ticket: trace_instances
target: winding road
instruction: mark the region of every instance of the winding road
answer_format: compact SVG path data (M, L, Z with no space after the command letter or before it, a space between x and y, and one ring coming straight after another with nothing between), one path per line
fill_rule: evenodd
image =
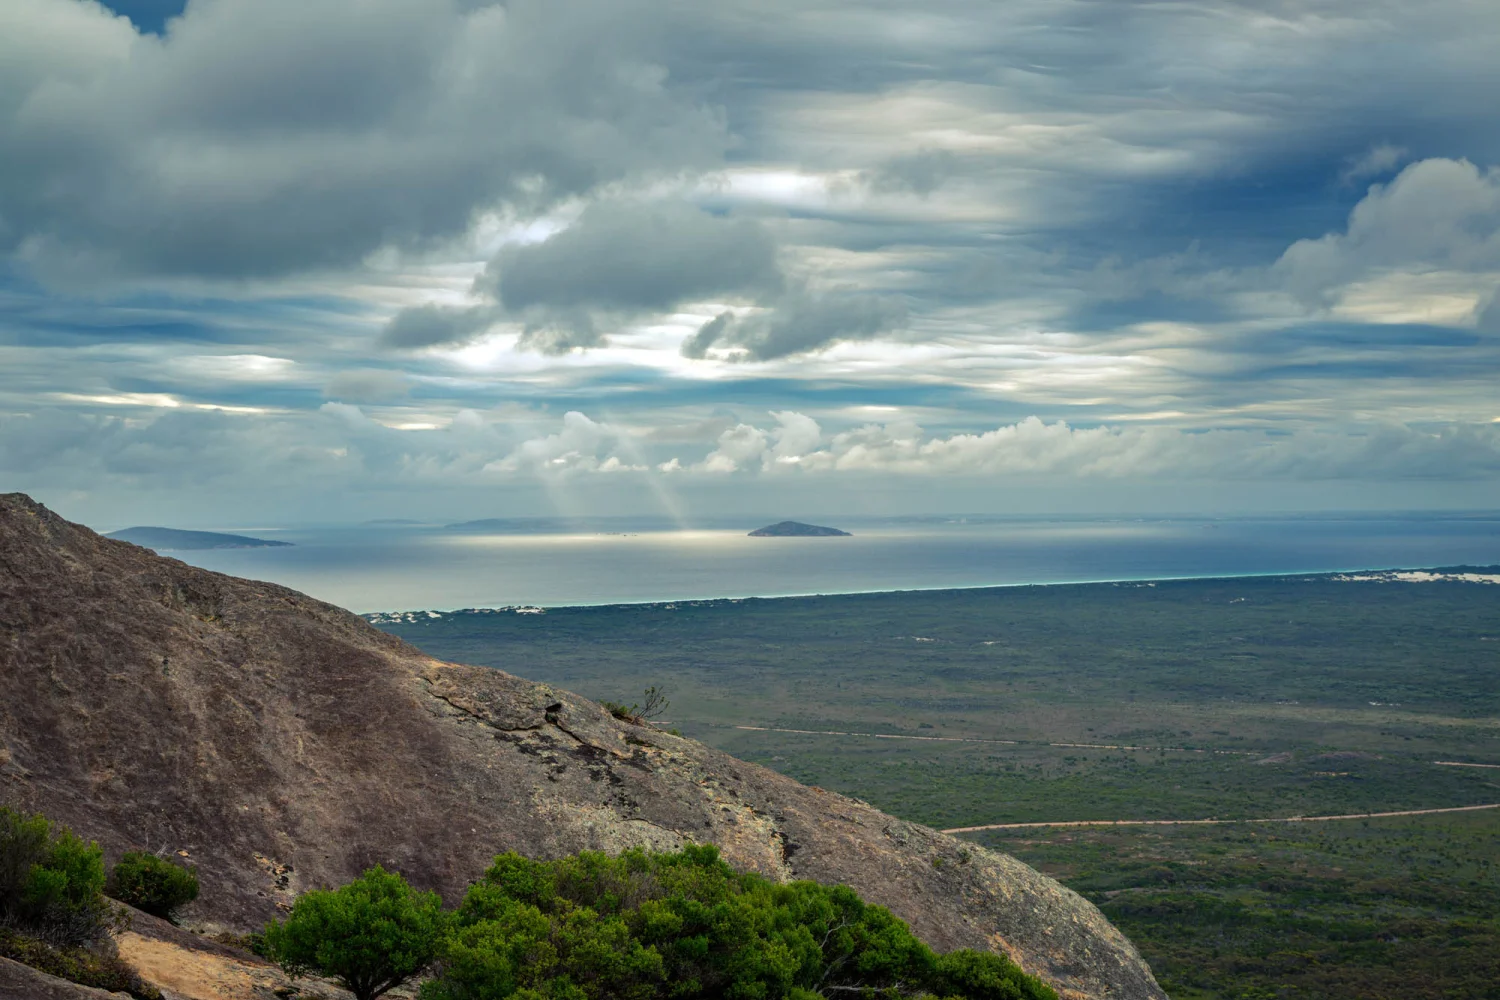
M1252 823L1322 822L1467 812L1500 808L1500 803L1465 806L1318 816L1298 816L1277 818L1158 820L1093 820L989 824L946 829L940 832L951 834L977 832L989 830L1059 827L1153 826L1178 825L1222 825Z

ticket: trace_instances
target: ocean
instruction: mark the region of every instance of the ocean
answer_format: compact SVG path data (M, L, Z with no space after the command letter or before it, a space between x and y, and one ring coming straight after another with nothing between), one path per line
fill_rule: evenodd
M1500 513L1455 515L1328 516L1201 519L1179 518L934 518L831 522L854 533L842 538L750 538L746 534L756 523L681 531L651 520L614 519L581 526L518 519L491 530L399 525L283 530L226 526L222 529L291 542L293 547L169 552L163 553L212 570L285 585L358 612L521 606L561 606L1056 583L1233 576L1373 569L1500 564Z

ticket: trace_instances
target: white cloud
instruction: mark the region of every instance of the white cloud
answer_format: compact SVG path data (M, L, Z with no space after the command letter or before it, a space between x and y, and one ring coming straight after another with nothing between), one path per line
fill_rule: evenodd
M1308 302L1328 302L1342 288L1358 279L1383 273L1441 270L1483 274L1500 269L1500 169L1481 169L1469 161L1436 158L1411 164L1387 185L1374 185L1350 214L1346 231L1298 242L1289 247L1275 265L1275 272L1294 294Z
M577 411L569 411L563 417L561 429L555 433L524 441L506 456L483 466L486 473L517 473L551 474L574 471L605 472L645 471L645 466L624 460L615 452L624 444L625 433L619 428L597 422Z
M717 447L706 456L698 468L709 473L732 473L738 471L759 468L767 449L768 436L765 431L747 424L739 424L721 433L718 439Z
M890 473L923 477L1126 479L1382 479L1392 477L1472 478L1500 475L1500 428L1493 425L1452 425L1433 431L1400 425L1375 425L1336 432L1311 430L1285 435L1252 430L1187 431L1159 426L1073 428L1063 421L1049 423L1034 417L984 432L933 437L912 423L872 424L835 434L826 447L818 448L817 424L799 413L777 412L777 427L769 431L744 423L726 432L698 469L713 473L750 472L794 467L812 474ZM797 452L790 445L813 445Z
M336 373L324 387L324 396L331 400L359 403L379 403L399 399L409 394L410 382L404 372L382 369L354 369Z
M1382 142L1372 147L1359 157L1352 158L1340 175L1340 182L1347 185L1363 179L1388 173L1406 158L1409 151L1405 148Z

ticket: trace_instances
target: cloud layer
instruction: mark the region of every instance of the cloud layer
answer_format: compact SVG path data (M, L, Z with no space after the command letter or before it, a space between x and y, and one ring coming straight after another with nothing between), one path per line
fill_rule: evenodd
M598 475L603 507L629 482L729 484L754 494L838 482L990 480L1429 483L1432 504L1469 502L1468 484L1494 479L1500 339L1500 65L1500 10L1462 0L1180 5L767 0L696 4L634 0L190 0L13 0L0 8L0 475L15 487L110 499L270 483L321 494L408 487L427 495Z

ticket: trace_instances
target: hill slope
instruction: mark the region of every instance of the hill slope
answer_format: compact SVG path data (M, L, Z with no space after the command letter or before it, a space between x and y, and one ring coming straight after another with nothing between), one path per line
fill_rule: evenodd
M116 853L132 847L186 851L200 871L204 891L187 915L195 922L248 930L310 888L343 882L377 861L454 900L498 850L552 857L584 848L674 847L688 840L717 842L732 863L777 877L846 883L905 918L934 947L1000 947L1071 997L1165 998L1133 947L1085 900L1024 865L679 738L617 721L590 701L492 669L440 663L345 611L280 587L207 572L73 525L21 494L0 496L0 685L0 803L45 811Z
M144 526L137 526L109 533L106 537L128 542L155 550L198 550L238 548L289 547L291 543L235 534Z
M747 534L752 537L848 537L851 533L835 528L792 521L783 521L756 529Z

